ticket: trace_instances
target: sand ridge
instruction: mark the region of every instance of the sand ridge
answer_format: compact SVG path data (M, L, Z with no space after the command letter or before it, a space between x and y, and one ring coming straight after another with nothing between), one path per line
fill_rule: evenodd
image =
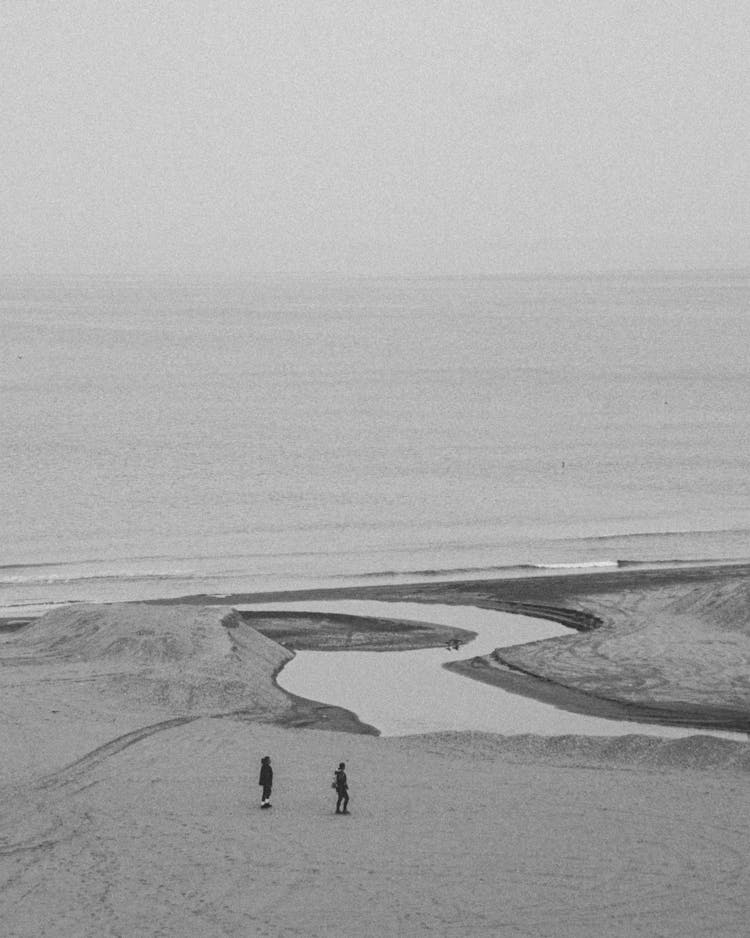
M42 667L54 668L58 675L83 668L105 696L118 696L137 705L166 708L171 712L201 713L211 709L247 708L274 714L289 709L289 698L263 678L276 672L293 653L247 626L235 612L207 607L187 610L153 607L146 604L117 604L101 606L77 605L52 611L2 643L4 665L32 669Z
M276 722L291 726L319 726L356 732L374 732L345 710L292 697L276 686L275 674L294 653L248 626L237 613L222 607L164 607L145 604L77 605L52 611L18 630L0 635L0 704L3 760L0 764L0 782L45 772L83 757L88 751L172 718L233 714L239 719Z
M746 861L750 830L749 758L744 744L699 735L672 741L636 735L612 739L453 733L390 739L289 726L322 726L331 709L292 701L274 684L274 673L291 652L219 608L138 606L73 608L0 638L0 723L4 760L0 782L0 915L8 938L84 938L266 936L529 936L572 938L743 935L750 906L750 869ZM352 793L351 818L335 818L329 782L334 765L346 760ZM259 811L258 764L269 753L276 771L272 812ZM594 591L585 605L606 621L618 602L614 592ZM696 602L715 607L716 595ZM726 603L726 631L734 635Z
M745 576L697 585L691 583L660 585L635 595L625 592L598 593L578 598L601 620L601 627L582 633L500 650L482 660L486 668L466 669L467 675L504 681L503 671L508 667L590 696L590 707L598 700L628 706L624 713L651 715L654 719L706 727L721 727L750 733L750 580Z

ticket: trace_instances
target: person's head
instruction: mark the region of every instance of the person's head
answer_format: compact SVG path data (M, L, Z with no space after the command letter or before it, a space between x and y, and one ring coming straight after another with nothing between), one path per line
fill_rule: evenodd
M344 770L345 768L345 764L346 763L342 762L340 763L339 764L339 770Z
M261 762L263 764L270 764L271 760L269 756L266 756L262 757Z

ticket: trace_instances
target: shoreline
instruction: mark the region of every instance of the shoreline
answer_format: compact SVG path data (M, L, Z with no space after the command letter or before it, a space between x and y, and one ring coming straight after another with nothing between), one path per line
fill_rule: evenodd
M212 600L228 605L311 600L366 599L466 605L553 620L571 629L571 636L497 650L492 655L453 662L445 666L463 675L576 713L627 721L734 732L750 732L750 685L741 666L730 674L722 673L721 661L712 666L710 638L730 633L738 646L746 646L750 661L750 564L729 564L612 570L509 579L430 582L304 590L281 593L236 594ZM668 626L673 626L676 634L682 621L689 621L699 641L679 647ZM644 661L643 650L650 642L656 655L669 650L668 660L660 667L658 660ZM742 594L727 618L717 613L729 593ZM596 672L615 645L615 667L599 677ZM198 596L158 601L165 604L203 603L213 598ZM644 672L650 672L650 680L644 683Z
M446 667L465 676L577 713L620 720L735 732L750 732L750 685L741 666L727 674L720 661L711 663L712 637L718 653L730 634L735 652L750 653L750 564L621 569L531 577L417 582L212 596L203 594L143 601L145 606L251 606L255 604L348 599L453 604L489 609L553 620L571 629L571 636L499 649L487 656L451 662ZM409 623L410 635L398 630L405 623L368 620L366 626L355 617L293 612L288 613L238 610L243 621L290 648L325 650L393 650L437 646L451 637L470 638L427 623ZM295 703L290 725L366 733L378 732L347 712L338 715L325 704L298 699ZM668 627L677 633L687 621L695 643L686 642L678 649ZM0 632L17 633L29 621L17 617L0 621ZM727 617L720 614L728 593L742 593Z
M698 735L677 739L643 735L598 736L446 731L390 738L362 726L351 711L295 697L279 688L275 676L293 653L227 606L144 604L82 605L53 611L29 628L0 636L4 810L0 822L0 903L8 935L177 934L289 934L350 935L352 915L367 934L532 934L582 938L638 932L669 935L740 934L746 917L746 883L737 879L747 840L749 749L745 742ZM612 632L629 635L628 614L640 625L618 659L644 669L633 648L654 654L648 610L679 582L616 590L617 582L570 577L544 597L539 584L526 587L527 607L569 614L570 635L504 648L503 655L543 655L529 664L538 672L553 668L570 644L570 660L584 667L588 644ZM682 583L680 602L696 590L734 622L744 607L747 576ZM351 818L335 818L330 771L343 760L347 765L352 795ZM273 812L258 811L257 763L268 752L275 767ZM470 597L483 603L522 603L518 583ZM340 644L367 638L361 621L338 622ZM370 626L378 648L389 635L386 620L373 619ZM695 631L687 642L702 658L710 648ZM248 845L272 862L254 863L248 880ZM455 604L477 587L468 583L463 594L451 584ZM310 621L297 613L301 634L310 636ZM413 585L412 592L428 589L435 603L440 587Z
M625 701L586 692L575 687L557 682L538 673L505 663L500 653L496 651L493 656L501 667L489 667L482 657L449 663L443 667L469 678L500 687L504 690L519 694L573 713L621 721L691 729L750 734L750 710L706 706L698 707L677 700L670 705L659 705Z
M512 612L518 607L536 606L533 616L541 618L547 617L584 632L590 614L585 609L569 608L551 602L550 597L571 598L609 591L613 589L633 591L680 583L702 583L750 576L750 563L728 563L720 565L656 567L639 569L625 568L506 578L472 578L460 580L435 580L336 587L320 587L279 591L243 592L218 595L197 593L176 597L139 601L151 605L228 605L346 599L370 599L380 601L413 601L423 603L461 604ZM570 622L559 619L555 613L566 614L571 614ZM590 628L595 628L597 616L592 614Z

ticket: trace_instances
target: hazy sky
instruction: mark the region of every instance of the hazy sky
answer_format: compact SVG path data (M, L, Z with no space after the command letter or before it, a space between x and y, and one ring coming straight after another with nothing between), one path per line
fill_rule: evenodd
M114 2L0 0L0 210L2 214L2 273L241 274L281 271L460 273L643 267L750 266L750 4L731 0L607 0L450 2L329 0Z

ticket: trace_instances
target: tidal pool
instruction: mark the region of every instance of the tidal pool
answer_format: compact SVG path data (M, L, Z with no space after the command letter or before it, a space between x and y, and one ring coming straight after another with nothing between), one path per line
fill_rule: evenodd
M571 630L555 622L467 606L349 600L242 605L238 609L329 612L373 618L414 620L461 628L477 633L477 638L454 651L443 648L388 652L364 651L299 651L277 676L279 686L299 696L348 709L388 737L452 730L470 730L512 735L518 734L611 736L639 733L663 737L684 737L699 733L733 739L745 739L745 735L606 719L577 714L456 674L442 667L445 662L487 654L497 648L569 634Z

